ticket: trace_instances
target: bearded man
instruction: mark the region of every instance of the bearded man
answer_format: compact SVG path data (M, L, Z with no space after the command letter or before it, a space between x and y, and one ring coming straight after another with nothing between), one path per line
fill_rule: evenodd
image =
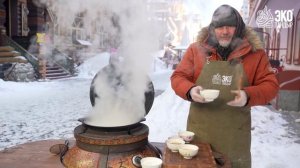
M265 105L276 96L279 88L278 83L270 65L269 61L259 37L255 32L246 26L237 10L228 5L222 5L215 10L210 25L199 32L197 42L191 44L187 50L183 58L171 76L171 85L176 94L186 100L191 101L190 109L187 124L187 130L195 132L195 140L202 142L210 143L213 149L226 155L230 160L233 168L251 168L251 118L250 107L256 105ZM219 97L213 101L208 101L199 94L204 89L216 89L220 90Z

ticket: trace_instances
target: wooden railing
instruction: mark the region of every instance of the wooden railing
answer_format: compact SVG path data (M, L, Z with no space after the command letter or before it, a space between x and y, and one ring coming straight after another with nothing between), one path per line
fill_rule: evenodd
M276 76L278 80L280 88L280 90L289 90L300 91L300 71L294 70L284 70L286 71L279 72Z
M32 65L34 69L36 74L39 76L40 74L39 75L38 64L38 58L37 58L32 54L30 53L17 43L14 41L9 37L5 35L1 35L3 45L7 45L12 47L28 60L28 62Z
M285 70L287 71L278 72L280 73L276 74L276 77L279 83L280 91L284 92L283 93L283 95L279 95L282 93L280 92L278 93L274 104L276 109L278 109L287 108L283 110L289 110L296 111L300 110L300 104L299 106L300 98L299 99L300 91L300 71L294 70ZM286 94L287 91L290 94ZM294 104L295 101L298 104ZM292 101L293 103L290 102Z
M49 16L52 23L54 22L55 16L52 10L48 8L46 8L46 12L47 11Z
M55 48L52 52L53 58L53 62L58 65L62 68L68 72L73 75L75 73L74 64L74 60L70 57L56 49ZM60 61L57 61L58 60Z
M39 61L37 57L30 53L17 43L7 36L6 35L2 35L2 41L3 45L7 45L13 47L16 51L20 52L22 56L24 56L33 67L38 77L41 77L41 75L39 71ZM55 48L52 52L53 61L52 59L51 61L58 65L62 68L66 70L68 72L73 75L75 72L74 66L74 62L72 58L63 53L56 49Z

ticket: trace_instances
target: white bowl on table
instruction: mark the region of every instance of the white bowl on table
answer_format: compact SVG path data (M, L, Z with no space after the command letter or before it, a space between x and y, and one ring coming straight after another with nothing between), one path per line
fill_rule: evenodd
M154 157L146 157L141 159L141 164L142 168L161 168L162 164L162 160L160 158Z
M186 143L190 143L194 138L195 133L190 131L181 131L179 132L178 133L179 137L183 139Z
M179 147L179 151L180 155L181 155L186 159L191 159L195 156L197 155L199 148L197 145L189 144L184 144Z
M168 149L169 149L173 152L178 152L178 149L180 145L185 144L185 141L181 138L177 137L179 138L169 138L166 142Z

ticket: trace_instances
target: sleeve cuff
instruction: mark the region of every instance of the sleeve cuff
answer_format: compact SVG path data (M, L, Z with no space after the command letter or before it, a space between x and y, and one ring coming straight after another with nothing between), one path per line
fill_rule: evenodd
M190 94L191 89L195 87L196 86L192 86L188 91L186 94L187 100L193 102L194 102Z

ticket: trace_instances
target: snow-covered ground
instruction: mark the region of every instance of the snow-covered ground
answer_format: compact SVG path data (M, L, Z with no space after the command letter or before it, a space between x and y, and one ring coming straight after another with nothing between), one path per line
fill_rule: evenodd
M65 139L73 137L73 131L76 126L80 124L77 119L86 116L90 111L92 107L89 98L89 90L92 79L99 69L107 64L109 55L105 53L92 57L79 67L79 76L72 78L59 80L24 83L9 82L0 80L0 150L19 144L34 141L48 139ZM300 164L300 144L294 142L300 139L291 133L287 121L283 119L282 114L265 106L256 106L252 108L252 156L253 168L297 168ZM166 69L162 62L156 60L153 71L150 75L156 90L164 90L164 92L155 98L151 111L147 114L145 123L149 126L150 131L149 140L152 142L164 142L170 136L174 135L180 130L184 130L189 107L189 103L176 96L170 86L170 77L172 70Z

